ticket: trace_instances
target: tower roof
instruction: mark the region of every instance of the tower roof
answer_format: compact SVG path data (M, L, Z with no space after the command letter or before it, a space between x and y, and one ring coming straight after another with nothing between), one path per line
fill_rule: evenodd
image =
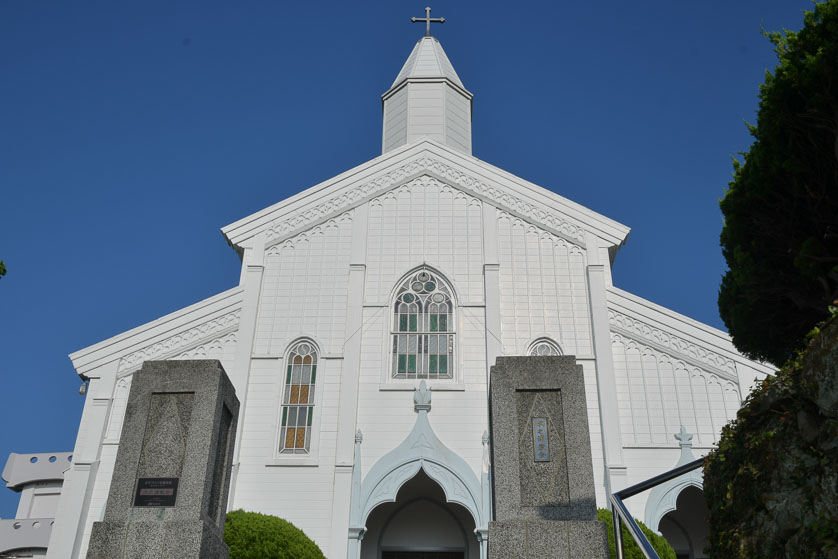
M418 41L390 89L392 89L406 79L413 78L446 78L461 88L465 88L444 51L439 41L431 36L425 36Z

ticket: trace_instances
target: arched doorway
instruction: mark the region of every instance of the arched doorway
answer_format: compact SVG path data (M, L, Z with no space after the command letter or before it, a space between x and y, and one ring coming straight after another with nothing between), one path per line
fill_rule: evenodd
M708 557L703 551L707 546L708 528L708 512L703 492L694 486L688 486L679 493L676 502L676 509L664 515L659 522L658 529L674 549L678 559L700 559Z
M367 529L361 548L361 559L480 559L479 546L474 530L475 525L471 514L463 507L446 501L443 489L420 469L417 474L400 488L395 502L387 502L376 507L370 514L366 522Z

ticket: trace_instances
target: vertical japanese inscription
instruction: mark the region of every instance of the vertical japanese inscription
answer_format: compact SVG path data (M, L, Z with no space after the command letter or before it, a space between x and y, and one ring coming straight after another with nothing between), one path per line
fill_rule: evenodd
M546 418L532 418L533 440L534 462L550 462L549 442L549 438Z

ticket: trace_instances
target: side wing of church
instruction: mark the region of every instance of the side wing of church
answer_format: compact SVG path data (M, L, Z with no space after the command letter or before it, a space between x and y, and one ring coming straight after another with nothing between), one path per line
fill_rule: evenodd
M70 355L77 372L90 381L71 468L67 473L49 548L49 558L84 558L93 522L102 519L132 376L147 359L219 359L233 382L241 404L229 506L284 517L306 532L331 559L388 557L388 553L435 549L475 559L485 557L487 526L492 514L488 480L488 372L498 356L573 354L584 370L598 507L605 507L607 494L672 468L683 455L707 453L754 383L771 370L738 354L726 334L612 286L611 266L629 228L471 156L471 93L466 89L436 38L420 38L391 88L383 96L383 155L222 229L242 261L241 283L232 289ZM687 487L701 488L701 478L694 477L630 501L631 512L657 530ZM431 388L432 402L414 401L414 390L422 380Z

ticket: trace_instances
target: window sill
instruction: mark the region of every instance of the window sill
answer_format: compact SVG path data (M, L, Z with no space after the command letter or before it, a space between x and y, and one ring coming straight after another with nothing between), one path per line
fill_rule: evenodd
M379 384L379 391L414 391L422 380L424 380L433 391L465 391L465 384L453 381L436 381L427 379L413 379L408 381L401 380L384 383Z
M288 457L275 458L266 462L266 467L318 467L319 465L318 459L313 457L296 457L290 456Z

